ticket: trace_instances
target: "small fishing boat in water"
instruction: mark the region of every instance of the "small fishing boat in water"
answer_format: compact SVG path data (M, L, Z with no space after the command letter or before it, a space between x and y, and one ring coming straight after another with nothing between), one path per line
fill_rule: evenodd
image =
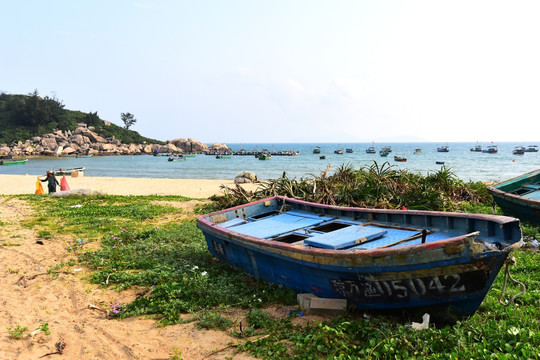
M475 147L474 148L470 148L470 151L475 152L482 152L483 150L483 149L482 145L477 143Z
M498 148L497 145L492 145L488 146L482 151L483 153L496 154L498 152Z
M343 149L337 149L333 152L336 154L344 154L344 153Z
M173 156L168 158L169 163L170 162L175 161L184 161L186 160L184 156L182 155L176 155L178 156Z
M0 165L8 166L9 165L22 165L27 163L28 161L28 159L22 159L18 160L12 159L3 159L5 160L0 160Z
M325 160L326 158L326 156L325 155L321 155L320 158L320 160Z
M376 152L375 147L372 146L370 147L367 149L366 148L366 153L369 154L375 154Z
M201 216L197 221L197 226L204 234L209 251L219 260L254 277L280 284L300 293L313 293L319 297L347 299L349 304L361 309L399 309L414 310L431 308L435 311L448 310L459 316L472 315L481 304L509 253L523 244L519 219L494 215L402 210L369 209L324 205L276 196Z
M72 168L64 169L60 168L56 170L53 171L55 175L71 175L76 172L78 173L82 173L85 171L85 167L75 167L77 168Z
M261 160L270 160L271 158L271 154L269 153L263 153L259 155L258 159Z
M402 156L395 155L394 158L395 161L398 162L406 162L407 160L407 158Z
M437 152L449 152L449 146L445 145L446 146L442 146L437 148Z
M81 155L76 155L76 158L90 158L94 155L90 154L79 154Z
M520 146L519 146L515 148L514 149L512 153L515 155L525 155L523 154L527 151L526 150L524 147Z
M320 154L321 152L321 150L319 146L316 146L313 150L313 154Z
M521 219L530 221L536 224L540 224L540 169L500 182L487 188L488 192L492 195L497 205L502 209L504 213Z
M354 150L351 148L346 148L346 153L353 153Z
M525 152L538 152L538 146L536 145L529 145L525 150Z

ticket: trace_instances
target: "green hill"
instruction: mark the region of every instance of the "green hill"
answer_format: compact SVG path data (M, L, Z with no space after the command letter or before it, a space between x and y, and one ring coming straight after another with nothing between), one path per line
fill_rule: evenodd
M165 144L161 141L141 136L138 132L126 129L111 123L107 123L98 117L97 112L87 113L66 109L60 100L46 96L40 97L37 90L27 95L15 95L0 93L0 144L10 144L14 141L24 141L28 139L58 130L75 130L77 124L82 122L94 127L96 133L103 137L109 137L114 136L123 143L143 144L141 143Z

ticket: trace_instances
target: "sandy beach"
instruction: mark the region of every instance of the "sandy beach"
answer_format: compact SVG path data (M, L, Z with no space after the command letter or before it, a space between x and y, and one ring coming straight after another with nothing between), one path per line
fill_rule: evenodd
M140 178L114 177L90 177L84 176L76 177L66 176L66 180L71 190L80 189L89 189L111 195L180 195L192 198L207 198L215 194L221 194L220 186L223 185L230 187L235 187L234 180L187 179ZM0 175L0 195L31 194L35 193L37 176L33 175ZM257 184L245 184L241 185L248 190L253 190L257 188ZM46 193L47 189L46 183L41 183ZM58 181L61 182L62 176L57 176ZM61 191L59 186L56 191Z
M235 348L228 345L241 341L222 331L198 329L194 322L172 326L160 327L157 320L146 318L131 318L120 321L108 319L107 314L112 303L119 302L126 303L132 301L141 289L135 288L118 293L114 289L101 287L89 282L90 271L79 265L63 267L57 277L47 275L47 270L76 257L65 250L66 242L72 239L74 235L56 235L52 238L46 239L39 237L40 226L27 227L23 222L33 216L34 210L23 200L10 197L11 194L34 194L37 176L25 175L0 175L0 287L0 359L64 358L69 359L164 359L179 358L186 360L207 358L245 360L254 358L246 353L234 354ZM220 191L220 184L233 185L233 181L88 177L66 178L71 189L81 188L94 190L109 194L129 195L172 194L196 198L205 198ZM22 339L11 339L9 329L20 327L28 328ZM242 321L245 311L230 309L229 317L236 322ZM287 316L288 308L272 309L279 316ZM47 324L51 334L37 331L41 324ZM61 344L65 346L62 355L53 354ZM195 206L200 200L186 202L187 206ZM178 211L178 219L185 217L184 212Z

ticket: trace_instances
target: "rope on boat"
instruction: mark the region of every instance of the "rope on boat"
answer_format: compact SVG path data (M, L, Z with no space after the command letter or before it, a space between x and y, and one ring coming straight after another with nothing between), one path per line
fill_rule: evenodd
M505 306L508 306L512 304L516 298L526 293L526 286L521 282L520 281L513 278L510 273L509 266L511 265L515 265L516 261L514 257L510 257L505 260L505 274L503 286L499 299L499 303ZM515 294L506 304L502 299L503 297L506 289L507 281L508 277L509 278L515 283L520 285L522 289L521 293Z

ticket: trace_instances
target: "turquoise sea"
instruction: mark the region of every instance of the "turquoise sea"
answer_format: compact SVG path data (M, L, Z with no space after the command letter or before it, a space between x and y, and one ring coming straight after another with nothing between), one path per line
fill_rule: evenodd
M91 158L71 158L67 157L47 158L30 158L26 165L0 166L0 174L19 174L42 175L48 170L85 166L85 176L138 177L208 179L232 179L241 171L253 171L261 179L274 179L280 177L285 171L290 178L305 178L318 174L332 164L334 169L342 164L349 164L356 168L372 165L375 160L379 164L386 162L398 169L404 169L425 174L439 170L443 166L435 162L444 162L461 180L486 181L499 181L540 168L540 152L513 155L512 150L517 146L527 146L531 143L497 143L498 154L490 154L469 151L476 143L424 143L260 143L227 144L235 151L242 149L249 151L267 149L271 151L283 151L290 150L299 152L298 156L273 156L270 160L262 161L252 156L236 156L226 159L218 159L210 155L198 155L182 161L169 162L165 156L158 157L146 155L134 156L95 156ZM391 146L393 151L387 158L381 157L378 152L383 146ZM352 148L354 153L334 154L334 150ZM437 147L448 144L450 151L446 153L437 152ZM408 160L404 162L394 162L394 155L405 156ZM372 145L377 149L377 154L367 154L365 150ZM312 154L315 146L320 146L322 154L318 155ZM421 155L414 155L415 148L423 149ZM492 143L482 143L483 148ZM321 160L320 155L326 155L326 159Z

